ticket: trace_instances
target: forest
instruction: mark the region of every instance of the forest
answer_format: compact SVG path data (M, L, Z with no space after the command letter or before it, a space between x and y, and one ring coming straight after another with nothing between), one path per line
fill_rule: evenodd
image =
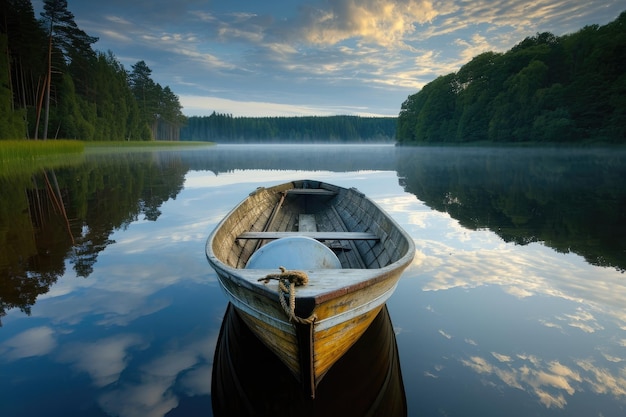
M575 33L558 37L546 32L525 39L505 53L488 52L478 55L454 73L438 77L411 96L402 104L398 119L397 140L399 144L453 143L474 142L505 143L595 143L626 144L626 11L616 19L604 26L588 25Z
M218 114L214 112L211 116L193 117L188 118L187 125L181 129L181 138L186 140L199 141L211 141L221 143L248 143L261 142L265 143L280 142L298 143L322 141L326 143L341 143L345 142L356 143L378 143L395 141L397 118L393 117L326 116L274 117L234 117L228 114Z
M0 0L0 139L40 139L57 138L93 141L152 140L186 140L231 143L256 142L394 142L403 145L431 143L626 143L626 11L605 26L589 25L574 33L560 36L545 32L527 38L504 53L488 52L478 55L454 73L438 77L402 103L399 116L383 118L350 116L304 117L237 117L227 114L185 117L177 95L169 87L153 82L152 70L141 60L127 70L111 51L103 52L92 48L98 39L87 34L77 26L66 0L43 0L43 10L37 19L31 0Z
M77 26L65 0L44 0L41 15L37 20L30 0L0 0L0 105L0 139L40 139L57 138L93 141L150 140L179 140L180 127L186 121L178 98L168 86L163 87L151 79L151 70L144 61L139 61L128 70L118 61L111 51L103 52L94 50L92 46L98 39L87 34Z

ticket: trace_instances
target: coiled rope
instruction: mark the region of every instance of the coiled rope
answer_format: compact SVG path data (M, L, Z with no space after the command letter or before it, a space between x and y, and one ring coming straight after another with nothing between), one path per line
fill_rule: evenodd
M278 291L280 303L284 311L290 319L288 321L303 324L312 324L316 318L315 314L313 314L307 318L298 317L295 313L295 286L303 286L308 284L308 277L306 273L302 271L292 270L287 270L282 266L280 266L281 273L277 274L269 274L263 278L257 280L266 284L271 280L278 280ZM289 299L289 304L287 304L287 296Z

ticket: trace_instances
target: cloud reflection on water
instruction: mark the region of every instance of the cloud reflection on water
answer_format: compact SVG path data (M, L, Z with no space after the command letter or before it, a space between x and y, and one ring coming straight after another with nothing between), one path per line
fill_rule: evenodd
M445 371L455 361L481 376L482 383L498 390L501 385L530 393L546 409L565 409L576 394L592 393L612 396L620 401L626 401L626 353L624 339L609 336L615 327L623 331L626 327L626 284L617 270L589 265L579 255L558 253L538 243L521 246L505 242L489 230L467 230L446 214L424 209L420 202L409 202L401 206L410 213L405 217L415 238L418 256L404 279L409 279L425 293L440 294L441 306L427 305L427 311L449 325L455 319L449 309L463 309L463 305L451 307L446 292L458 290L466 291L463 299L479 296L476 291L482 288L497 288L524 303L531 302L533 306L547 306L554 300L561 300L567 307L535 309L529 319L519 318L527 326L537 325L560 333L561 337L580 347L574 350L564 344L561 359L539 349L533 344L516 343L528 331L522 328L509 330L520 333L511 340L511 351L492 351L487 355L480 353L494 345L476 333L481 326L497 333L499 324L490 329L491 322L480 322L481 317L468 308L457 332L445 327L436 330L450 350L443 349L438 360L443 364L423 371L423 376L441 381ZM458 345L457 337L464 340L466 348L453 348L452 344ZM489 303L502 302L504 307L506 302L489 299Z
M116 385L109 387L99 398L99 403L109 414L127 417L158 417L166 415L169 411L177 407L179 403L179 399L176 393L177 382L181 383L182 389L187 396L206 395L210 394L212 358L216 343L217 335L211 333L200 335L194 340L182 346L173 346L160 356L139 367L138 374L131 380L127 379Z
M536 356L526 355L518 355L514 358L501 361L502 355L492 352L498 363L491 363L485 358L481 356L474 356L460 360L463 365L472 369L479 374L494 376L510 387L526 391L533 394L546 407L564 408L567 404L567 400L577 392L582 392L589 389L598 394L608 394L618 397L626 398L626 369L622 369L618 375L614 375L611 371L596 364L591 360L576 360L575 365L578 369L563 364L558 361L552 361L546 362Z
M342 186L356 186L383 207L414 236L418 254L400 283L400 288L389 301L390 309L401 304L405 294L414 310L418 296L431 297L416 315L439 318L432 335L413 323L403 326L398 342L411 335L450 348L423 353L439 355L417 372L431 381L445 382L446 370L455 366L472 370L487 386L508 387L530 393L545 408L564 409L577 393L590 392L626 399L626 337L620 332L626 331L626 286L621 275L613 269L591 266L575 254L560 254L538 243L521 246L505 242L490 230L467 230L445 213L435 212L400 187L395 171L342 173L285 171L236 171L215 176L211 171L188 172L183 192L160 207L162 213L157 222L137 220L110 237L116 241L102 252L89 279L78 278L68 271L34 307L28 320L20 312L10 311L6 323L22 330L0 344L1 359L6 362L46 356L89 377L98 403L109 415L162 417L181 404L183 396L209 395L212 357L218 325L206 323L207 311L218 321L226 305L204 256L204 245L211 228L254 187L295 178L325 179ZM522 339L560 336L557 354L548 349L539 341ZM501 308L517 302L523 305L502 320L498 316ZM410 372L413 364L406 360L409 398L415 395ZM484 304L479 306L453 305L460 291L465 291L462 302ZM394 315L394 323L416 319L409 314ZM416 345L409 345L403 354L411 356ZM459 311L459 323L450 311ZM508 329L522 324L529 329ZM187 306L195 311L180 313ZM498 289L485 295L483 289ZM192 303L188 298L200 294ZM185 314L195 314L185 321Z
M103 387L118 381L120 375L126 367L131 358L130 349L145 349L147 346L142 336L134 334L120 334L111 337L95 340L91 342L84 342L70 343L63 346L61 352L57 355L60 362L70 363L76 369L87 373L91 378L92 383L97 387Z
M47 354L56 347L56 340L54 336L54 331L49 326L42 326L29 329L22 332L11 338L0 345L0 355L6 360L11 361L34 356L42 356Z
M541 295L565 299L581 304L576 314L566 315L569 325L590 332L600 328L598 324L593 324L593 311L599 311L614 317L622 326L626 326L626 285L621 274L612 269L596 267L588 264L575 254L559 254L536 242L523 247L504 242L489 231L471 231L459 228L458 224L450 218L446 227L441 228L441 222L447 215L430 211L418 217L417 227L423 228L422 239L416 239L416 249L423 254L419 271L424 291L437 291L455 288L473 288L485 285L499 285L506 292L519 298ZM439 239L426 229L438 222Z

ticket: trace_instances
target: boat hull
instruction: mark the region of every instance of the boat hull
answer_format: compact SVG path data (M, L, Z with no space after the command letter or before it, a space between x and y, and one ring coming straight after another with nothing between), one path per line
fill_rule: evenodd
M353 346L330 370L318 387L315 400L311 400L293 381L293 377L273 353L249 330L249 326L241 318L241 314L228 304L218 339L213 364L211 394L214 416L257 415L288 416L318 416L343 415L403 417L407 415L406 398L393 326L387 310L384 306L365 332Z
M392 294L403 271L414 258L414 246L409 236L385 213L360 193L316 182L317 189L337 191L330 201L339 206L320 204L317 196L312 202L286 201L278 195L293 187L302 187L302 183L296 183L274 187L268 193L263 189L264 198L253 201L259 193L255 193L233 210L211 235L207 243L207 258L217 273L221 287L248 327L286 366L300 382L305 390L314 396L316 387L335 362L340 359L363 334ZM317 218L326 219L329 213L340 213L344 210L336 200L340 197L349 210L374 214L361 220L345 215L339 220L329 219L327 223L350 223L362 226L339 229L343 233L377 234L373 242L340 242L341 250L350 253L351 259L341 252L343 269L317 269L304 271L308 276L308 286L296 288L294 310L291 318L278 297L285 297L276 283L260 283L260 279L278 270L245 269L245 258L249 258L254 251L249 241L230 244L244 233L254 231L254 222L244 219L258 216L266 226L263 233L268 232L267 223L272 224L276 209L267 208L267 198L286 212L278 221L282 226L272 227L269 232L290 230L288 218L293 218L289 204L306 205L306 211L314 211ZM326 241L331 247L337 243ZM351 198L350 203L345 203L345 198ZM257 239L257 250L261 239ZM361 258L354 260L355 254ZM313 184L305 183L308 188Z

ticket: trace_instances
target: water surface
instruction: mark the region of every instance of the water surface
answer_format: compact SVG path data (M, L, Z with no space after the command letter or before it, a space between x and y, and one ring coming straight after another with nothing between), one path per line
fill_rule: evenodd
M342 366L344 379L376 381L382 371L393 384L362 387L388 401L385 413L399 415L622 416L626 405L626 151L611 149L558 149L396 148L389 146L218 146L212 148L89 155L78 165L47 170L30 177L0 178L0 416L162 416L223 415L229 399L219 387L219 407L212 408L212 377L236 377L243 381L256 375L213 361L228 305L204 256L205 240L219 219L256 187L308 177L360 189L385 209L414 237L418 253L387 304L390 331L376 330L384 339L358 346ZM328 379L324 402L340 404L352 395L340 377ZM290 381L278 371L262 380L286 396ZM298 415L315 415L315 404L304 404ZM233 348L233 355L249 355ZM235 342L246 336L228 336ZM378 364L366 370L362 363Z

